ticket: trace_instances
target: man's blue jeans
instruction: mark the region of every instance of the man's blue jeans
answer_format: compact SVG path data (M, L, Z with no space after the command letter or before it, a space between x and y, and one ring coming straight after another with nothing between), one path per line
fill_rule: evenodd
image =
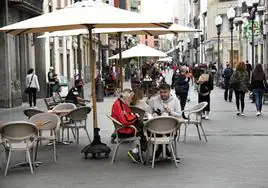
M264 91L259 89L253 89L253 93L255 98L255 102L257 110L257 111L261 112L262 108L262 104Z

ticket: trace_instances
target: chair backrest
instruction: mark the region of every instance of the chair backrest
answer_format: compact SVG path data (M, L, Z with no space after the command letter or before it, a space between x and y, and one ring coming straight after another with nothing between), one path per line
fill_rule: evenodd
M1 126L0 132L1 134L3 139L6 139L10 141L20 142L21 141L26 140L37 135L38 131L36 125L30 122L22 121L13 121L5 124Z
M179 122L177 118L170 116L159 116L161 117L156 117L149 120L145 123L144 128L144 133L146 133L145 135L147 134L147 130L152 135L156 136L154 135L158 134L163 135L175 133L179 127Z
M25 109L23 112L29 119L33 116L40 113L43 113L44 111L38 109L28 108L30 109Z
M191 109L188 111L191 113L201 113L203 110L208 104L207 102L202 102L200 103L199 103Z
M63 103L64 101L59 92L55 92L54 94L54 98L53 96L55 103L60 104L58 103Z
M115 129L118 129L123 127L123 125L117 120L110 115L107 115L108 118L111 119L114 125Z
M48 97L50 98L44 98L44 101L48 110L51 110L56 104L56 103L53 97Z
M91 112L91 108L87 106L81 106L83 107L78 107L73 110L66 115L66 117L67 117L74 121L80 121L85 120L87 119L87 115Z
M35 115L30 118L30 122L33 123L34 123L37 127L40 121L40 123L45 123L45 124L37 128L39 128L39 130L49 130L59 128L60 124L60 120L59 116L56 115L51 113L40 113Z
M135 113L139 114L140 118L139 119L143 120L145 114L145 110L144 110L140 108L135 106L132 106L130 107L132 112Z
M69 109L67 110L72 110L76 109L76 105L72 103L59 103L61 104L57 104L52 110L64 110Z

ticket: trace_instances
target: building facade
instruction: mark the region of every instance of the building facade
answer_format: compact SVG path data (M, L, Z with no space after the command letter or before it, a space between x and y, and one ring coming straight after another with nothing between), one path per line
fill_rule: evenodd
M205 50L205 54L204 58L206 63L218 61L217 40L217 29L215 23L215 19L218 14L222 17L223 22L221 26L220 45L220 64L225 67L226 62L232 63L231 67L235 67L239 61L247 61L254 65L259 64L263 64L264 68L268 71L267 64L267 41L266 37L267 31L267 20L265 20L265 13L267 10L267 1L263 0L259 0L256 15L255 21L256 27L254 33L254 41L252 44L251 31L248 16L248 12L247 7L242 11L242 6L243 0L204 0L207 1L207 11L201 12L202 18L204 22L204 27L199 27L203 30L205 38L203 46ZM227 17L227 10L232 6L236 11L236 15L234 20L233 41L233 56L231 56L231 40L230 25L229 21ZM254 63L252 57L252 49L254 49Z
M0 33L0 69L1 71L0 76L2 92L0 94L0 107L8 108L21 105L23 100L27 99L24 93L25 85L25 79L27 72L29 68L34 68L37 75L38 75L41 88L45 87L45 76L44 47L43 41L36 39L37 34L22 34L15 36L7 35L9 34ZM37 16L43 13L43 0L0 0L0 27L21 21L32 17ZM38 96L43 96L45 92L41 90Z

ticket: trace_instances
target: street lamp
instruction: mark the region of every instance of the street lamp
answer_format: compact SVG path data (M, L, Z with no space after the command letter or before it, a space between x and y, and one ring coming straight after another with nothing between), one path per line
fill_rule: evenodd
M255 63L254 58L255 60L254 53L254 22L257 10L257 8L259 0L247 0L245 1L248 8L249 16L249 20L251 20L251 33L252 37L251 35L252 43L251 41L252 47L252 66L253 68Z
M217 51L218 55L218 70L220 66L220 39L221 31L221 27L223 20L222 22L222 17L219 15L218 15L215 20L215 24L217 28L218 43L218 53Z
M230 24L231 40L231 61L230 63L233 68L233 30L234 28L233 23L236 13L235 9L232 7L230 7L227 13L227 16Z
M198 64L199 64L198 61L198 45L199 33L195 33L194 36L194 41L195 55L195 63Z
M200 49L201 57L201 61L199 62L203 63L203 56L205 53L203 46L204 46L204 33L201 33L200 38L201 45Z

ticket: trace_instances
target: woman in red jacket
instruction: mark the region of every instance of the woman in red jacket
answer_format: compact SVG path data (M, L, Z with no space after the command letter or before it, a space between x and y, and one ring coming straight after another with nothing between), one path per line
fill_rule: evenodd
M118 136L122 138L126 138L130 137L135 136L135 131L133 128L129 127L128 126L132 125L136 127L138 132L137 136L141 136L142 138L142 126L143 126L138 119L138 115L131 112L131 108L129 106L132 101L134 94L134 92L130 89L126 89L120 94L120 98L117 99L114 103L112 107L112 112L111 116L115 119L119 121L125 127L118 131ZM139 151L137 147L136 147L128 152L128 156L134 161L132 162L138 162L139 160Z

